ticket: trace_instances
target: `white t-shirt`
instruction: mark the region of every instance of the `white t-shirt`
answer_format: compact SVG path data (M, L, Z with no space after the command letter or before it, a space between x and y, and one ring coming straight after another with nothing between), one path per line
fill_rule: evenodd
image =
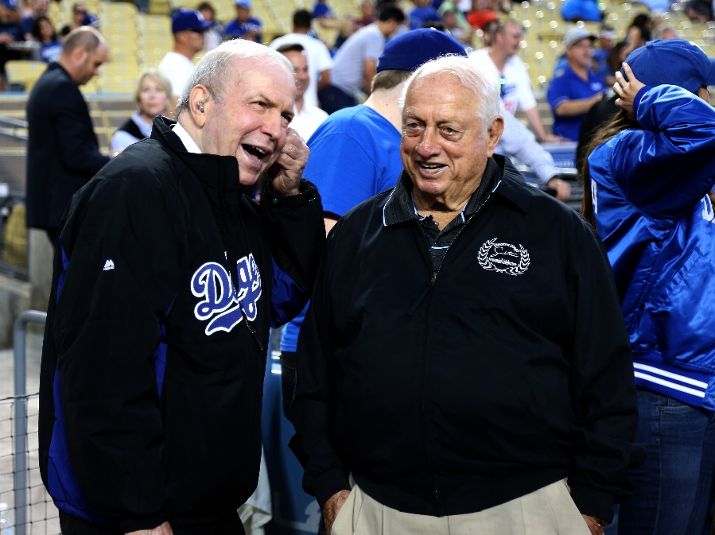
M304 102L303 110L295 115L289 126L292 128L307 142L315 131L329 115L323 110L315 106L310 105Z
M331 75L332 83L352 95L358 94L363 91L364 77L364 60L371 59L377 60L383 52L386 40L375 23L360 29L348 38L338 50L334 59L334 64Z
M474 59L487 68L492 69L502 84L501 93L501 100L506 110L513 115L518 110L524 111L533 108L536 104L536 100L533 93L527 70L522 60L516 55L512 56L506 61L504 69L502 73L500 73L488 53L487 47L471 52L470 57Z
M310 81L307 89L303 97L305 102L314 106L318 106L317 87L321 72L331 69L333 66L333 60L327 47L321 41L306 34L290 33L276 39L270 43L270 48L277 49L282 45L293 44L298 44L302 45L306 54L310 76Z
M164 56L156 70L170 81L173 95L177 97L180 96L194 69L194 65L192 61L184 55L171 51Z

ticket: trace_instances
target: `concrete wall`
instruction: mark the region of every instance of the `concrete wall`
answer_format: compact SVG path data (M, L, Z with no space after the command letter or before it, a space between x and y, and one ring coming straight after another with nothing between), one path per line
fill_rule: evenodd
M0 348L7 348L12 347L13 339L12 337L15 318L22 312L30 308L30 283L22 281L0 274Z
M16 279L0 273L0 348L11 348L13 343L13 329L15 320L20 313L26 310L32 309L46 311L51 284L53 250L44 232L32 229L29 236L29 282Z
M30 302L31 308L37 310L46 311L51 286L53 259L53 248L45 232L37 229L29 229L28 243L29 271L29 278L31 287Z

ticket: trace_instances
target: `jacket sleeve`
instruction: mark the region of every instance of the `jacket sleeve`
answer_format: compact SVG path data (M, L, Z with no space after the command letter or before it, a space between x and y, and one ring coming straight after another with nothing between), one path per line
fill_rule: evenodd
M321 508L332 495L341 490L349 489L348 472L342 464L333 444L332 434L333 402L332 360L334 343L332 321L333 315L330 300L330 257L333 253L331 247L342 225L339 221L329 235L327 249L319 270L315 290L312 295L311 304L300 332L298 351L300 355L297 365L297 381L295 398L289 415L296 429L296 434L291 440L290 446L304 467L303 488L310 494L315 496Z
M635 434L637 411L631 352L609 263L598 240L585 223L579 221L570 237L572 254L570 273L573 317L571 323L574 331L570 379L571 384L572 408L575 414L574 442L572 464L569 479L572 497L581 512L607 521L611 518L614 499L630 494L628 468L640 461L642 451L631 444Z
M715 182L715 109L698 97L684 89L674 86L663 85L655 87L643 87L634 99L634 113L643 130L630 130L624 134L614 149L614 156L611 161L613 176L628 200L647 213L677 216L685 210L690 210L709 190Z
M177 266L181 265L174 228L180 226L178 211L146 177L130 176L95 181L74 200L60 238L64 265L63 272L57 279L55 317L49 319L53 324L53 342L58 358L54 394L61 407L70 465L82 496L92 510L110 520L125 532L159 525L164 519L165 483L163 461L164 442L160 403L158 358L163 340L161 325L173 302L177 286Z
M88 116L87 105L78 90L74 88L69 88L61 93L52 97L56 99L56 106L54 110L54 131L58 133L55 140L57 153L66 168L80 175L90 177L97 173L111 158L99 153L97 141L91 122L87 123Z
M261 197L263 219L266 225L272 249L273 261L272 324L278 326L286 323L302 311L312 291L319 260L322 254L325 238L321 199L314 185L303 179L298 196L278 197L269 182L264 188Z
M532 132L520 121L503 109L501 114L504 120L504 131L499 143L497 151L530 167L536 175L540 184L544 184L558 174L551 154L542 147L536 140Z

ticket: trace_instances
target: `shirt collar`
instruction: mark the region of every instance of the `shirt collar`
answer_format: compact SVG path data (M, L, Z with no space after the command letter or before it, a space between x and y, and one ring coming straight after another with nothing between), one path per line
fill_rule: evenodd
M390 226L412 220L420 220L412 196L412 181L404 170L397 184L390 194L383 209L383 226ZM489 158L479 186L473 193L461 213L465 221L478 210L485 196L488 191L494 192L499 187L501 182L502 168L494 158Z
M172 130L178 137L182 143L187 152L197 154L201 154L202 152L200 148L189 134L182 125L177 122L173 125Z

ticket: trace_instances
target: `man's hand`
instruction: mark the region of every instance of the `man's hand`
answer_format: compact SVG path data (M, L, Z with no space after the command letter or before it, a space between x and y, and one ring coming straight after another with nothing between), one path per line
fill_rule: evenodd
M323 515L326 531L326 535L331 535L333 524L340 510L349 496L350 491L346 490L341 490L329 498L326 502L323 508Z
M288 131L285 144L278 159L275 164L279 170L273 181L273 186L275 190L279 195L286 196L297 195L299 192L299 186L309 153L309 149L304 141L293 129L289 128Z
M173 535L172 529L169 523L166 521L158 526L152 529L139 530L131 532L126 533L125 535Z
M604 526L599 520L592 516L586 515L582 515L592 535L604 535Z
M547 182L547 186L555 190L556 192L556 198L562 201L565 201L569 199L571 195L571 184L567 181L561 179L557 177L553 177Z
M539 138L539 142L550 143L561 143L565 141L567 141L563 137L556 135L546 133L548 134L545 134Z
M633 115L633 104L635 97L640 89L645 85L636 78L629 65L624 62L622 66L625 73L628 78L627 82L620 71L615 72L616 82L613 88L618 97L615 101L616 105ZM667 68L665 65L661 68Z

